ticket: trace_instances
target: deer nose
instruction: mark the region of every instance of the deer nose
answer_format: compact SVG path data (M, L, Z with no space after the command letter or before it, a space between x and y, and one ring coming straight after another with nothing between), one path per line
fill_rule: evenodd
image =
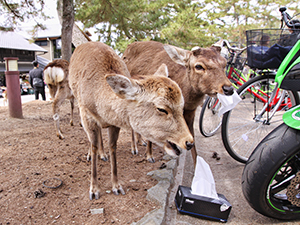
M225 95L232 95L234 90L233 86L222 86L223 91Z
M186 144L186 148L187 150L191 150L193 148L194 144L195 143L191 143L187 141Z

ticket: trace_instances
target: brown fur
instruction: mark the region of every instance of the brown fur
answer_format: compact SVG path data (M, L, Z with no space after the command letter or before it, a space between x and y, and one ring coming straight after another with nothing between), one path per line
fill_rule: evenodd
M4 90L2 94L3 98L4 98L3 101L3 105L5 106L6 105L8 101L7 90Z
M59 123L59 109L61 105L65 99L69 99L71 106L71 118L70 123L73 127L73 118L74 102L75 98L69 86L68 78L69 72L69 63L67 60L59 59L51 62L44 68L44 78L45 82L48 86L51 97L53 101L52 105L54 124L55 122L56 134L60 139L65 139L61 131Z
M144 42L134 42L128 46L123 55L123 59L127 66L129 71L132 75L139 74L151 74L163 63L167 65L169 72L169 77L173 80L177 82L181 89L185 100L184 109L184 116L191 133L194 135L193 126L196 108L200 105L202 105L205 94L212 96L214 96L218 93L224 94L223 88L232 88L231 84L225 74L226 61L220 54L220 49L216 47L204 48L200 48L193 51L184 50L170 45L164 45L158 42L150 41L146 41ZM194 162L196 161L196 150L194 147L192 151ZM152 154L147 155L148 161L154 161ZM170 54L170 51L173 51L178 54ZM196 69L198 65L201 69Z
M115 194L119 192L125 194L117 178L117 171L116 152L118 135L121 128L132 129L144 136L149 140L163 147L170 154L179 154L179 152L171 148L170 142L175 144L182 149L190 149L193 145L193 138L183 118L183 107L184 103L182 94L180 89L176 83L166 77L166 66L162 65L163 69L159 69L157 73L152 76L148 76L137 79L132 79L125 64L111 48L104 44L97 42L88 42L77 47L71 58L69 80L70 86L78 102L83 126L88 136L91 145L90 149L91 159L91 171L90 200L94 195L97 200L100 194L99 187L97 183L97 155L101 141L101 128L108 128L110 160L111 164L111 171L112 189Z

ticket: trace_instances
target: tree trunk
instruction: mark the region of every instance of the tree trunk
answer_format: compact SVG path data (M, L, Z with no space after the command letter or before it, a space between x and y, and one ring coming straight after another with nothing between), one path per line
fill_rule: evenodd
M72 53L72 34L74 22L74 9L73 0L62 0L62 26L61 35L62 47L61 51L62 55L62 59L64 59L70 61L70 60Z

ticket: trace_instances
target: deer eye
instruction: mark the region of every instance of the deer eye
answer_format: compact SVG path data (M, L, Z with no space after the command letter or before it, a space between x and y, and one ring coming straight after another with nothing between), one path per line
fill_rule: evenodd
M168 114L168 113L165 109L159 108L156 109L161 112L166 114L167 116Z
M196 64L198 65L195 65L195 69L198 70L204 70L204 69L200 64Z

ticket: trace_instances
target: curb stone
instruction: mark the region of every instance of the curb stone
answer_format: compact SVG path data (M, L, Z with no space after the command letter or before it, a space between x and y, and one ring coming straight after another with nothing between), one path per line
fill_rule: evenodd
M170 156L166 155L162 158L165 160L170 160L166 164L166 168L153 171L150 171L147 175L151 176L158 181L158 184L148 190L147 199L156 203L161 207L146 214L139 222L134 222L130 225L161 225L165 219L167 203L170 190L174 181L174 175L176 171L178 164L178 158L174 158Z

